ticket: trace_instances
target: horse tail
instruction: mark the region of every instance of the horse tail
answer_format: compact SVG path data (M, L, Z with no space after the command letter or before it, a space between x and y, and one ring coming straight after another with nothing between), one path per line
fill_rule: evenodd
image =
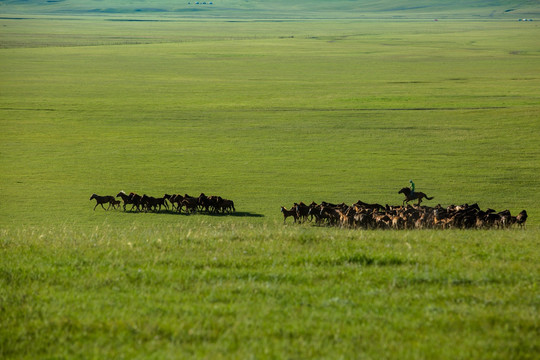
M426 196L426 199L429 200L433 200L434 198L435 197L430 197Z

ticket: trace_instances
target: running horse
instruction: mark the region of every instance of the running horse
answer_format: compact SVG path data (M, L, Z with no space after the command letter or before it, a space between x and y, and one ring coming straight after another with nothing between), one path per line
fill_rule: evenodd
M131 196L127 195L124 191L120 191L116 196L117 197L121 197L121 198L123 201L123 210L126 211L126 205L131 204L132 204L132 210L135 205L135 204Z
M96 199L96 204L94 208L94 211L98 205L102 205L101 206L104 210L109 210L112 204L114 207L115 198L112 196L100 196L96 194L93 194L89 200ZM105 204L106 203L110 204L109 205L107 209L104 208L103 204Z
M411 189L407 187L403 187L398 193L399 194L404 194L405 198L403 202L403 206L410 201L417 199L418 199L418 201L417 205L421 205L420 204L423 198L426 198L427 200L431 200L435 197L428 197L425 193L421 192L417 192L415 191L411 196Z

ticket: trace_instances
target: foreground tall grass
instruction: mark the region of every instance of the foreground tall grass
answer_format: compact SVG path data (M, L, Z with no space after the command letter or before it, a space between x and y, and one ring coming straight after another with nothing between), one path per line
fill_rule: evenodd
M2 258L0 265L0 350L5 358L177 358L182 357L231 358L364 358L519 359L535 358L540 349L537 287L539 275L538 230L508 231L351 231L321 228L242 224L210 225L202 221L196 230L186 226L116 228L104 226L82 231L67 227L33 228L2 231L0 243Z

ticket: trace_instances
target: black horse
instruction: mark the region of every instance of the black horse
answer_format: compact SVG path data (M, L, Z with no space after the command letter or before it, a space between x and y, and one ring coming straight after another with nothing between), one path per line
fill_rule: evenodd
M435 197L428 197L425 193L421 192L414 192L411 196L411 189L407 187L403 187L398 193L399 194L403 194L405 195L405 199L403 202L403 206L410 201L417 199L418 199L418 201L417 205L421 205L420 204L423 198L426 198L427 200L431 200Z
M92 194L90 200L95 199L96 199L96 204L94 208L94 211L98 205L102 205L100 206L105 210L109 210L109 209L112 205L114 208L115 198L112 196L100 196L96 194ZM104 208L103 204L107 204L108 203L109 205L107 209Z
M126 205L131 204L133 205L132 208L134 207L134 203L129 195L127 195L124 191L120 191L116 196L117 197L121 197L123 201L123 210L126 211Z

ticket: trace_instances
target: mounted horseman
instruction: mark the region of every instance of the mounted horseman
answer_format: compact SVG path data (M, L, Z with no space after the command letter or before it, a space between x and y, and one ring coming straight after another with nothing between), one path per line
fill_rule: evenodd
M416 192L415 190L415 186L414 182L411 180L408 182L410 183L410 187L405 187L401 189L398 193L399 194L404 194L405 198L403 202L403 206L410 201L418 199L417 207L418 206L419 206L422 201L423 197L424 198L428 200L431 200L435 197L428 197L425 193L421 192Z

